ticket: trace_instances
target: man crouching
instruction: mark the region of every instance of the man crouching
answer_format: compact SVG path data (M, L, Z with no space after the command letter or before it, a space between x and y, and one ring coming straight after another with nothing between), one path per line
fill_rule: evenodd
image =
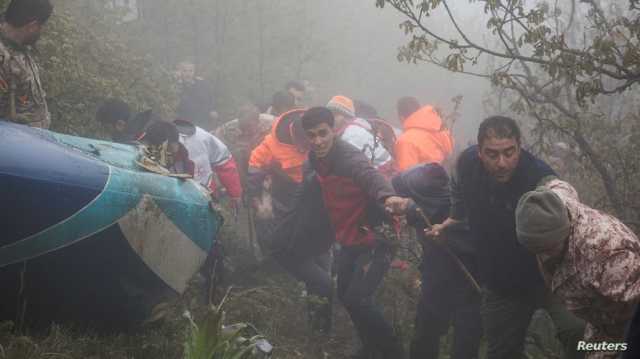
M627 350L623 343L625 326L631 318L634 307L640 297L640 241L634 233L618 219L582 204L575 189L569 183L553 178L542 186L523 195L518 204L516 212L516 222L518 241L530 251L537 255L541 271L550 289L563 300L570 311L587 321L584 342L579 342L578 349L588 351L586 358L615 358L619 351Z

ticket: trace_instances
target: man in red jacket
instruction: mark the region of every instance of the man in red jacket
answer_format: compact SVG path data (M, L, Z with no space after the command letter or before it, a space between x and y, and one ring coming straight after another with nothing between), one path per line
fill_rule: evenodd
M393 333L393 329L373 303L374 294L390 265L392 258L392 247L388 240L383 238L373 229L386 219L385 211L390 214L402 214L407 208L408 200L396 196L391 186L359 149L336 137L334 130L334 118L330 110L324 107L316 107L308 110L302 117L302 125L310 144L309 164L316 174L315 178L319 181L322 194L322 198L340 248L336 261L337 269L337 296L345 306L364 345L363 355L367 356L376 352L382 354L382 358L399 359L404 358L404 351L400 342Z

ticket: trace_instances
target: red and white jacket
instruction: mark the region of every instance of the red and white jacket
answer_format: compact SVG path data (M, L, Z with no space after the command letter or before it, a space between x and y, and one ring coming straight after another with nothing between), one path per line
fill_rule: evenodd
M214 174L227 191L230 197L239 199L242 195L242 188L235 160L226 145L212 134L199 127L195 126L184 120L176 120L175 123L181 130L180 137L180 142L185 146L189 154L189 158L195 163L194 179L202 185L208 188L215 194L217 189ZM188 131L184 131L185 127Z

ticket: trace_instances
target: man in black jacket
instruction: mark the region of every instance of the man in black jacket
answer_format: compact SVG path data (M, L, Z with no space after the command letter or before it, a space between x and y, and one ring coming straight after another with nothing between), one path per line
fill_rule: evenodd
M96 120L105 127L114 142L123 143L132 143L139 140L144 134L148 126L152 123L162 120L150 110L142 111L131 118L131 111L129 105L119 98L110 98L101 104L96 113Z
M306 111L302 118L302 125L310 145L309 163L319 183L323 202L340 248L336 261L337 271L337 296L345 306L365 347L361 357L369 357L372 352L379 353L386 359L401 359L405 356L402 345L394 334L393 329L373 303L373 296L390 265L393 256L392 243L375 229L386 219L385 211L391 214L403 214L409 201L396 196L390 185L372 165L362 152L351 145L337 138L334 129L334 119L330 110L324 107L315 107Z
M196 69L194 64L188 61L184 61L179 64L177 73L178 77L179 103L176 111L179 119L188 121L208 131L212 131L220 125L219 120L219 116L215 109L214 91L209 82L200 77L196 76Z
M525 335L535 309L543 308L548 311L556 326L559 339L564 345L566 358L577 358L582 356L576 351L577 343L583 336L584 322L571 314L546 289L534 256L518 243L515 228L515 208L520 197L525 193L534 189L546 177L555 175L554 171L545 163L521 148L520 131L514 120L506 117L494 116L484 120L480 126L478 136L478 146L471 146L460 155L456 167L456 177L452 187L452 206L450 216L441 224L435 225L425 234L437 237L443 229L466 218L477 243L480 275L484 287L482 313L488 344L488 359L513 359L522 357Z
M482 334L480 311L480 294L470 279L466 277L463 270L467 270L475 277L476 267L476 250L467 224L463 222L450 226L446 231L447 240L446 244L427 239L423 231L433 223L440 223L448 216L450 204L449 178L443 167L436 163L414 166L391 179L394 189L399 195L412 199L406 214L407 222L415 228L423 250L420 267L421 277L421 292L416 315L414 335L411 345L410 359L437 358L439 354L440 338L448 332L450 322L454 328L454 340L451 353L451 359L478 359L478 351ZM460 266L456 260L460 260L464 268Z

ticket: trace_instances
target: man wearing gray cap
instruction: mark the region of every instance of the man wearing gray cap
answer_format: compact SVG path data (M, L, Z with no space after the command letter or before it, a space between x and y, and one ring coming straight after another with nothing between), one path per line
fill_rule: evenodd
M623 342L625 326L632 316L634 307L640 298L640 241L634 233L618 219L580 203L576 190L568 183L554 178L536 190L525 193L519 201L516 210L516 229L519 243L537 256L541 272L553 293L563 300L568 309L587 322L584 341L578 343L578 350L588 351L586 358L614 358L622 351L627 350L627 344Z

